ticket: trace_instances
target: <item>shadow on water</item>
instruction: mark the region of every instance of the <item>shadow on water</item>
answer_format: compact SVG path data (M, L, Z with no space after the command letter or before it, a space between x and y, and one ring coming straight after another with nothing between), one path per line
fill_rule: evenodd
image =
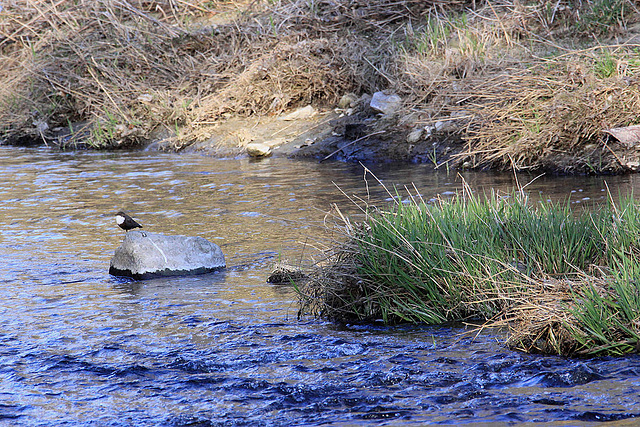
M544 422L554 425L583 425L607 421L616 425L634 425L640 412L640 358L577 360L527 355L506 350L501 330L468 336L461 327L339 325L308 318L297 320L297 300L293 288L264 282L274 261L318 257L316 249L331 236L323 227L331 202L348 212L351 208L338 189L384 206L390 197L368 176L368 194L360 165L306 163L274 158L262 162L152 153L63 153L0 147L0 276L4 285L0 290L0 420L9 425L89 425L112 426L147 425L290 425L521 424ZM123 236L112 217L120 208L129 212L149 231L202 236L222 246L229 269L205 275L133 281L108 276L108 262ZM602 178L542 177L532 182L527 190L555 200L570 198L574 205L602 203L605 179L614 193L632 191L637 185L635 176ZM463 184L457 174L433 173L417 165L377 167L375 174L389 186L415 184L424 199L457 192ZM465 173L464 178L476 191L512 190L513 176Z

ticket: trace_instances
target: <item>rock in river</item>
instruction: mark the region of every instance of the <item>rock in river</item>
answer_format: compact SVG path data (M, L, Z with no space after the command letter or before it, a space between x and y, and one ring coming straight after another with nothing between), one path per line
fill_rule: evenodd
M125 276L137 279L145 279L164 276L178 275L201 274L221 269L226 266L224 256L219 246L201 237L185 236L169 236L157 233L135 230L130 230L126 235L120 247L116 249L115 253L111 260L109 273L116 276Z

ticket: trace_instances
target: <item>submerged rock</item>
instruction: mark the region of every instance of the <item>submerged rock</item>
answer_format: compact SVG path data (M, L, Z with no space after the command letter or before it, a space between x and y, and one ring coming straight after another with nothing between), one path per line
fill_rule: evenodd
M307 279L307 275L303 272L301 268L293 266L288 264L283 263L279 263L274 266L272 273L271 273L267 280L268 283L277 284L290 284L302 281Z
M109 273L116 276L124 276L139 279L145 279L164 276L200 274L222 269L226 266L224 256L219 246L201 237L175 235L171 236L137 230L128 231L121 245L117 248L114 255L111 259Z

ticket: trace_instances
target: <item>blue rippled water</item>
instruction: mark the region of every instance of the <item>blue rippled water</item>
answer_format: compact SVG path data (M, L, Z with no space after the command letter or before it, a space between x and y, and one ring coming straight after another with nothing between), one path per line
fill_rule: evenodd
M267 284L266 279L273 264L280 259L299 260L320 256L316 249L333 237L323 228L331 202L348 211L348 203L334 182L347 194L368 197L362 168L357 165L305 163L275 158L260 162L155 153L119 153L57 152L0 147L0 358L0 425L190 426L393 425L457 424L514 425L543 422L553 425L587 425L606 421L611 425L636 425L640 410L640 357L583 360L527 355L505 349L501 330L476 335L459 327L338 325L312 318L297 319L297 298L292 287ZM195 277L176 277L139 282L114 278L107 273L109 260L123 236L113 220L114 212L126 209L148 229L166 233L200 235L219 244L227 256L227 270ZM388 184L414 184L425 199L461 188L458 175L436 174L416 165L383 167L375 173ZM574 204L603 200L603 178L542 178L528 187L552 198L572 197ZM466 181L476 189L511 189L513 178L505 175L465 174ZM610 188L626 192L636 187L635 177L607 178ZM374 203L386 203L387 193L369 182L368 195Z

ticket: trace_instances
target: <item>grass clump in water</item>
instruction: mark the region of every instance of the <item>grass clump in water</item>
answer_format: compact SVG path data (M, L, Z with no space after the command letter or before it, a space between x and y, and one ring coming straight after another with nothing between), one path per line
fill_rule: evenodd
M534 203L520 192L506 197L495 194L483 198L466 191L464 195L430 204L418 199L406 204L399 203L387 211L369 209L363 222L356 225L348 224L349 241L333 255L329 264L316 272L315 277L300 289L302 312L314 313L337 321L383 321L388 324L407 322L434 324L450 322L475 321L509 325L511 332L507 345L524 351L571 355L622 354L640 350L640 292L637 286L640 270L633 261L640 252L637 239L640 233L640 207L630 199L622 202L620 208L610 204L594 211L573 212L567 203Z

